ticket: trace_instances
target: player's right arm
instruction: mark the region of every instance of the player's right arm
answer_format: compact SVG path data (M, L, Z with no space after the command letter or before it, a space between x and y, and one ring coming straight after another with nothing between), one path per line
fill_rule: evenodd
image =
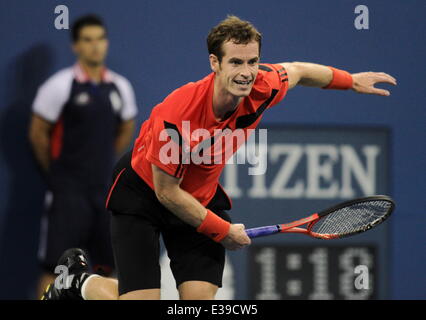
M53 124L45 120L39 116L34 113L31 118L29 132L29 139L35 156L38 163L41 167L43 171L48 172L50 159L50 133L52 129Z
M182 220L197 229L203 222L207 215L207 210L201 203L190 194L184 190L180 188L180 185L182 178L177 178L168 174L153 164L152 165L153 179L156 196L160 202L169 210ZM244 230L244 225L240 224L231 224L228 233L221 243L226 249L233 250L239 249L251 243L251 241L246 234Z
M281 64L286 70L288 75L289 89L290 89L298 85L322 88L326 88L332 81L336 74L342 74L345 80L348 76L350 80L348 89L351 89L358 93L373 94L384 96L389 96L390 92L387 90L376 88L373 86L378 83L386 83L396 85L396 79L390 75L382 72L365 72L350 74L345 71L340 70L323 65L313 63L301 62L286 62Z

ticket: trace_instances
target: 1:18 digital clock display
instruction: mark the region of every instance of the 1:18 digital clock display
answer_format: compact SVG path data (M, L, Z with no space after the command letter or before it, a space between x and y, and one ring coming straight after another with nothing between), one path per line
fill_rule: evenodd
M287 244L289 245L257 245L251 246L249 254L249 293L250 299L286 300L295 299L323 300L340 299L353 299L364 300L376 298L377 277L376 272L376 251L374 246L357 245L343 246L304 246Z

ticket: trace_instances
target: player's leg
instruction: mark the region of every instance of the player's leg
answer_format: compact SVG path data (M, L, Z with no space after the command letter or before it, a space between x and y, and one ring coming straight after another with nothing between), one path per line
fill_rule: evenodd
M89 277L83 284L80 291L81 295L84 300L118 300L119 297L118 292L118 283L117 279L110 278L94 275L93 277Z
M170 266L176 282L180 297L180 299L185 300L189 299L196 300L214 299L217 292L218 288L222 286L222 279L225 261L225 248L220 244L215 242L204 235L199 233L192 227L186 224L171 214L166 218L168 227L162 231L164 242L171 261ZM217 213L225 220L230 221L230 217L224 212Z
M125 294L120 295L119 300L159 300L161 296L160 295L160 289L147 289L143 290L137 290L125 293Z
M92 275L87 278L79 288L80 289L79 293L84 300L152 300L156 300L160 299L160 289L154 289L136 290L125 293L119 297L118 290L118 280L116 279L103 277L98 275Z
M209 282L203 281L196 281L186 281L180 284L178 288L180 300L214 300L218 289L218 286Z

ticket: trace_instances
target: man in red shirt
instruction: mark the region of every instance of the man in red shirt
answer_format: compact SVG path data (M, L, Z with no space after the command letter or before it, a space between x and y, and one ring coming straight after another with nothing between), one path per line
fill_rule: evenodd
M78 249L69 249L58 263L67 266L74 277L70 289L66 290L52 286L46 291L45 298L51 299L67 297L89 299L160 299L159 237L161 233L171 261L171 267L181 299L213 299L221 283L226 249L236 250L251 244L242 224L231 224L227 212L231 207L231 202L219 184L219 178L226 161L247 139L250 133L258 124L265 110L280 102L291 88L300 85L331 89L352 89L357 92L389 96L388 90L374 88L374 84L381 82L396 84L396 80L388 74L370 72L354 74L322 65L298 62L274 64L260 64L261 35L249 22L230 16L210 31L207 40L210 64L213 73L196 83L189 83L171 93L165 100L154 108L149 118L142 126L132 152L123 157L115 168L114 181L107 199L107 207L112 213L112 241L118 276L118 281L88 274L84 252Z

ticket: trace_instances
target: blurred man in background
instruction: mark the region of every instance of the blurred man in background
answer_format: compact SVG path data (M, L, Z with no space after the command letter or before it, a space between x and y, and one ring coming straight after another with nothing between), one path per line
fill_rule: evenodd
M47 178L50 193L46 200L46 212L42 220L39 250L39 258L44 271L39 284L39 294L54 278L54 268L59 257L64 250L71 247L82 247L88 249L95 271L108 275L113 270L113 257L110 243L109 228L109 215L105 209L105 199L115 158L124 152L132 139L137 108L132 87L128 80L104 66L108 48L107 30L102 20L94 15L88 15L77 19L72 28L72 48L77 58L75 65L59 71L52 76L39 88L33 104L33 112L29 132L30 141L37 161Z

